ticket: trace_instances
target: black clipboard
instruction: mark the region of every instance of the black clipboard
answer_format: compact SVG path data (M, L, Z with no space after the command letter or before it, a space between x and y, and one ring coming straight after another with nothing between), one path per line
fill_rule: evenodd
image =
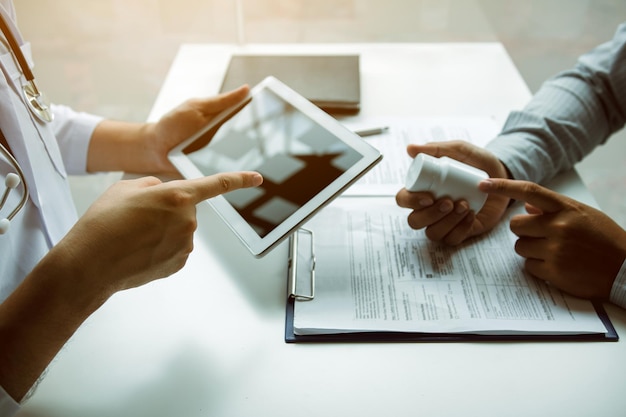
M619 337L604 308L601 303L594 303L594 307L606 329L608 333L586 334L563 334L559 335L531 334L502 335L461 333L420 333L398 332L368 332L327 334L303 335L295 335L294 330L294 306L296 301L295 297L288 297L286 307L285 333L284 337L285 343L322 343L337 342L341 343L410 342L414 343L419 342L511 342L519 341L552 342L569 342L573 341L590 342L617 342Z
M568 342L575 341L614 342L618 341L619 337L608 315L601 302L593 302L594 308L607 331L606 333L566 334L535 334L531 333L507 334L442 333L379 331L321 334L297 335L294 330L294 313L296 301L305 302L313 300L315 296L315 266L317 262L314 249L314 234L311 230L300 228L290 239L289 263L288 272L288 290L286 308L285 331L284 339L286 343L316 343L339 342L343 343L394 342L510 342L519 341ZM304 235L309 239L310 250L304 250L304 254L299 250L298 235ZM303 276L306 286L299 282Z

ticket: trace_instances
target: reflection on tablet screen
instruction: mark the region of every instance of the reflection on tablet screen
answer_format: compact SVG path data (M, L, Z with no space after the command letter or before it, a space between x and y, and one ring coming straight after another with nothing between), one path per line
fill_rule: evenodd
M362 158L360 154L268 89L264 89L239 111L236 118L231 118L217 128L213 128L182 150L205 176L226 171L252 170L260 172L264 178L263 184L257 188L236 190L223 196L255 230L262 238Z

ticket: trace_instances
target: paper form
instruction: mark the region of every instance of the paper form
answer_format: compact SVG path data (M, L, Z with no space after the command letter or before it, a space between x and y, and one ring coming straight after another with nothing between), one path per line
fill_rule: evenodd
M383 153L383 160L341 196L304 225L314 232L316 295L313 301L296 301L294 308L294 329L296 334L335 333L366 331L394 331L442 333L521 334L569 334L606 333L605 328L591 302L570 296L553 287L526 274L523 269L523 259L514 252L515 235L509 230L509 217L523 210L523 205L514 206L497 227L487 234L455 247L429 241L423 230L415 231L407 223L408 210L396 206L394 195L402 188L411 159L406 153L407 144L452 140L465 140L477 146L484 146L498 133L498 126L493 120L484 118L447 118L429 119L384 117L346 126L352 130L388 126L387 133L364 138ZM301 245L301 259L311 258L311 246ZM302 260L305 269L311 266Z
M316 279L316 295L313 301L296 301L294 313L295 334L336 333L363 331L391 331L500 334L512 334L527 332L535 334L602 333L606 330L590 302L569 296L554 288L525 274L523 270L523 259L514 252L515 235L508 228L508 219L504 219L492 232L458 247L451 247L428 240L423 230L415 231L408 226L406 218L408 210L399 208L392 197L347 197L338 199L315 216L305 227L315 233ZM524 211L521 204L517 212Z
M387 131L382 134L365 137L366 141L379 150L383 156L383 160L362 178L344 192L344 195L393 195L403 187L406 174L412 161L406 151L407 144L424 144L430 142L437 142L455 140L463 140L482 147L495 137L499 130L498 124L490 118L422 118L381 117L369 119L358 124L350 123L345 124L350 130L357 131L363 129L378 127L389 127Z

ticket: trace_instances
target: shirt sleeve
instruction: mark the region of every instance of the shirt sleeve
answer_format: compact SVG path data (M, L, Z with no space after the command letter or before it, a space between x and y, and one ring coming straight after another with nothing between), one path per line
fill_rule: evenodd
M560 172L571 168L597 146L605 142L610 135L623 127L626 120L626 23L618 27L613 39L580 57L574 68L563 72L546 81L525 108L521 111L513 111L509 116L500 134L486 146L509 168L514 178L541 183L551 178Z
M11 417L19 411L20 407L18 403L9 395L8 395L4 389L0 385L0 416L5 417Z
M66 170L70 174L85 174L87 167L87 153L92 134L96 126L102 121L101 117L95 116L87 113L77 112L68 107L59 105L53 105L52 109L55 117L52 123L52 128L57 139Z

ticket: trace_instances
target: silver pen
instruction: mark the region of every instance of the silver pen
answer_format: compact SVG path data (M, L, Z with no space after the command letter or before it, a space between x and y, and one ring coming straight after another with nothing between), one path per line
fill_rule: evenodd
M377 135L382 134L389 130L389 126L385 126L383 127L373 128L355 131L354 133L361 137L365 137Z

